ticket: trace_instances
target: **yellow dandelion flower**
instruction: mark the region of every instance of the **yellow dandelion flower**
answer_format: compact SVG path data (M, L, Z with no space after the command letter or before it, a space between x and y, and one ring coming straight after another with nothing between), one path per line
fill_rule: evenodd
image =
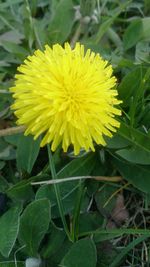
M14 103L12 107L17 118L17 124L26 126L25 135L32 134L35 140L39 135L43 134L43 138L41 142L41 147L51 142L51 148L54 152L61 142L64 151L67 151L69 145L73 145L75 156L79 153L80 149L84 148L87 152L90 148L94 152L94 143L105 145L104 135L111 137L113 132L119 127L119 122L115 119L115 115L121 115L121 111L114 106L122 102L116 99L117 91L113 89L116 84L116 79L112 74L112 66L102 59L100 55L93 52L89 49L84 53L84 46L78 42L73 50L67 42L63 48L58 43L51 48L46 44L44 52L39 50L35 51L33 55L28 57L18 69L20 73L15 76L16 78L15 86L10 89L15 99Z

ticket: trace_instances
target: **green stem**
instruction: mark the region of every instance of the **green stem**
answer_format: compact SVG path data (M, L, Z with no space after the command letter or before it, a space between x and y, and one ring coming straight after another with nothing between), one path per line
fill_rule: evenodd
M58 184L54 184L54 188L56 196L58 206L59 210L59 211L61 218L64 228L65 231L67 236L68 236L69 240L72 241L72 239L70 235L70 232L69 232L65 217L64 209L62 203L60 191L59 186ZM57 176L55 167L52 154L50 149L49 145L47 145L48 153L49 162L51 171L52 179L57 179Z
M80 179L79 185L77 197L74 211L73 215L73 219L71 233L73 241L77 241L78 239L79 222L80 210L83 197L84 193L85 193L84 186L83 182Z

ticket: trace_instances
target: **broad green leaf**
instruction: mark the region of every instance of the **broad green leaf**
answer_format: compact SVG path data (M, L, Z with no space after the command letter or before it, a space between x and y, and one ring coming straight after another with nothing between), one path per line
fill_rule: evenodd
M137 89L138 91L141 84L141 82L145 73L145 71L146 69L140 66L141 67L137 67L129 72L122 80L119 86L118 87L119 98L124 101L122 105L125 106L125 107L130 105L131 103L131 97L135 97L136 93L137 95Z
M4 161L0 161L0 170L3 169L4 165L5 167L5 162Z
M20 206L16 206L10 209L0 217L0 253L5 257L9 257L10 254L13 248L16 241L16 239L18 235L20 219L19 216L22 208Z
M150 17L146 17L148 18L138 19L136 20L131 23L126 30L124 34L123 39L124 49L127 50L137 44L139 41L149 39L150 41Z
M126 147L131 144L130 143L130 142L121 136L120 136L117 134L116 134L111 138L105 137L106 144L107 144L106 148L115 149L124 148L122 147Z
M0 141L0 152L4 150L8 145L3 139L1 136Z
M29 52L24 48L19 45L16 44L11 42L6 41L2 40L4 41L1 41L0 46L1 46L10 53L11 53L15 54L18 58L22 60L25 59L25 58L28 54Z
M12 199L14 199L24 201L29 201L29 200L34 198L34 193L32 189L32 187L30 183L27 183L29 182L24 180L22 181L21 181L9 187L9 188L6 192L7 195Z
M69 183L65 183L65 185L64 186L60 186L61 194L61 198L63 205L65 214L66 214L71 211L74 207L74 202L75 202L78 185L66 185ZM56 196L53 185L43 185L45 186L41 186L37 192L36 197L36 199L40 199L45 198L49 199L51 203L52 213L52 218L60 217L59 209L58 209ZM62 192L63 190L67 193Z
M48 30L51 43L60 43L62 44L68 37L71 31L72 27L74 23L74 13L72 0L61 0L58 4L55 11L55 14L53 14L53 17L51 21L50 22Z
M90 239L81 239L72 245L72 246L68 252L63 259L60 265L62 267L96 267L97 258L96 253L96 248L94 242Z
M60 178L65 178L75 176L90 175L90 174L93 169L95 165L95 159L94 154L90 154L85 157L80 158L72 160L71 162L66 165L57 173L59 179ZM60 191L64 208L66 214L74 208L74 203L76 198L76 194L78 186L79 181L77 180L78 181L63 182L59 184ZM57 201L53 185L43 185L45 186L41 186L37 192L36 197L36 199L47 198L50 200L52 207L52 217L56 217L59 216L59 212L57 206ZM85 206L87 202L88 204L88 200L86 197L85 199Z
M25 248L30 256L37 256L39 246L42 240L48 229L50 220L50 202L46 199L41 199L30 203L26 208L23 213L21 217L20 224L19 239L21 244L26 246Z
M125 179L136 187L140 190L146 193L150 194L150 170L149 166L139 165L135 164L131 164L125 161L114 158L113 161L117 169L120 173L124 179Z
M149 39L150 41L150 17L144 17L146 18L142 18L142 37L140 38L147 40L145 39Z
M7 146L4 150L0 152L0 160L11 160L16 158L16 152L11 145L7 145Z
M17 30L10 30L12 31L8 31L0 35L0 44L2 40L3 42L3 40L11 43L11 42L16 44L20 44L21 43L21 39L23 39L23 35Z
M131 147L133 148L129 148L118 150L117 149L116 154L120 156L124 159L125 159L130 162L139 164L148 165L150 164L150 152L144 151L145 150L137 147Z
M96 212L87 212L89 213L84 213L80 214L79 221L79 234L81 233L90 231L95 230L101 227L104 222L104 220L102 216L101 217L100 213Z
M41 253L43 258L51 258L53 254L57 253L61 248L64 241L66 237L65 231L56 227L52 224L50 226L49 233L47 237L47 240L44 245Z
M61 198L63 205L64 209L64 213L67 214L71 212L74 208L78 187L78 183L77 181L75 182L65 183L61 185L60 186ZM50 200L52 211L51 209L52 214L52 218L55 218L60 217L59 209L58 209L56 196L53 185L49 186L50 185L43 185L45 186L41 186L37 192L36 197L36 199L46 198ZM85 196L82 203L81 210L85 210L87 208L89 201L89 199L87 195L85 195Z
M139 19L137 20L132 22L126 30L124 34L123 41L125 51L126 50L127 50L132 47L141 39L142 33L142 24L141 19Z
M145 41L138 42L136 46L135 56L136 62L136 63L140 64L138 63L144 63L142 62L149 63L150 61L150 41L144 40Z
M29 173L31 173L33 166L37 158L40 148L40 138L39 138L35 141L34 141L32 136L25 136L21 135L19 139L18 145L17 148L17 163L18 169L19 169L23 170Z
M113 208L115 207L116 199L116 194L106 206L106 204L108 200L116 190L117 190L115 186L108 184L103 184L105 185L100 188L99 189L95 195L94 199L95 199L97 207L99 211L103 210L104 206L105 207L105 211L111 213Z
M61 246L58 246L58 242L56 245L57 248L50 257L50 259L49 256L48 256L50 265L50 267L54 267L58 266L60 267L60 263L61 261L67 253L71 246L72 246L72 242L67 238L64 238L66 239L62 242L60 239L60 243L59 245ZM55 245L56 244L50 244L52 245L52 249L54 249Z
M24 201L28 200L29 201L30 199L34 199L34 194L33 189L31 183L36 181L37 182L43 180L48 180L49 176L47 174L43 174L43 175L34 176L30 178L25 180L21 180L21 181L9 187L9 188L6 192L9 197L13 199L13 198L19 200Z
M92 170L94 167L95 161L95 157L94 153L92 153L80 158L78 158L73 160L62 168L57 174L58 178L65 178L75 176L89 175Z
M149 135L144 133L129 126L122 122L121 121L121 125L120 128L119 128L117 133L121 136L130 141L132 145L138 149L138 148L141 149L146 152L150 153L150 137Z
M13 135L9 135L4 137L5 141L15 146L17 146L20 138L21 138L22 134L18 134L20 133Z
M34 18L33 23L34 21L34 32L36 32L36 46L37 50L38 48L43 50L43 49L45 45L45 44L49 42L49 40L48 35L46 30L45 32L45 26L46 26L43 18L43 20L38 20Z

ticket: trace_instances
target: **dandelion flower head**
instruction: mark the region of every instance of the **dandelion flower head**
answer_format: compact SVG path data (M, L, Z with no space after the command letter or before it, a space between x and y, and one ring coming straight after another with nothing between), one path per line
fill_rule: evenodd
M18 69L19 73L15 77L16 79L14 87L10 89L13 94L14 101L12 108L17 118L17 124L26 126L25 135L32 134L36 140L42 133L41 147L51 142L51 148L54 152L60 143L65 153L69 146L73 146L75 156L79 153L81 148L94 151L94 143L98 144L105 145L104 135L111 137L113 132L119 127L119 123L116 119L115 115L121 115L120 111L116 106L121 102L116 97L118 92L114 88L116 84L116 79L112 74L112 67L107 61L103 60L99 54L96 54L89 49L85 53L84 46L78 42L73 50L68 43L65 43L64 48L58 44L54 45L51 49L47 44L44 51L36 50L33 55L28 57Z

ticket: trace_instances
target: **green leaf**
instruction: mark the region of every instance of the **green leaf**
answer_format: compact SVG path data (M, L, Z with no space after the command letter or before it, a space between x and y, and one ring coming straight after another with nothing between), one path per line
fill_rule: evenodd
M72 27L74 23L74 13L72 0L61 0L58 4L56 8L55 13L51 21L48 29L51 42L53 43L57 43L57 42L61 44L67 39L71 31Z
M4 150L0 152L0 160L11 160L16 158L16 152L11 145L8 145Z
M126 30L123 37L123 41L124 49L127 50L132 47L141 39L142 33L142 24L140 19L137 20L132 22Z
M94 242L90 239L82 239L73 244L72 246L68 252L63 259L60 265L62 267L96 267L97 258L96 253L96 248Z
M95 41L94 39L94 43L97 43L95 44L99 43L99 42L102 38L103 36L108 30L113 23L117 16L117 15L113 17L106 20L101 24L96 36Z
M88 213L84 213L80 214L79 221L79 234L83 232L99 229L98 228L103 225L104 220L102 216L97 212L90 212Z
M5 257L9 257L15 243L16 239L18 235L20 219L19 216L22 208L20 206L16 206L6 211L8 212L4 213L2 217L0 217L0 250L1 254Z
M3 40L11 43L11 42L16 44L20 44L21 43L21 39L23 39L23 35L17 30L10 30L12 31L8 31L0 35L0 44L2 40L3 42Z
M142 132L133 128L122 122L121 121L121 125L117 133L121 136L130 141L133 146L143 150L144 151L150 153L150 139L149 135Z
M105 147L112 149L117 149L121 148L126 147L131 144L129 141L122 137L117 134L115 134L112 138L106 137L105 136L105 140L107 144L107 146Z
M41 199L33 202L28 205L24 211L21 217L20 224L19 239L21 243L21 244L26 245L26 248L25 248L30 256L37 256L38 249L41 242L48 229L50 220L50 202L46 199Z
M90 174L93 169L95 165L95 158L93 153L84 157L75 159L70 162L61 169L57 174L58 178L65 178L75 176L90 175ZM73 210L79 181L71 181L69 182L60 183L59 185L60 191L65 213L67 213L72 210ZM55 193L54 188L53 186L46 185L42 186L41 186L37 192L36 197L36 199L47 198L50 200L52 207L52 216L53 218L59 216L59 212L57 206L57 201ZM88 204L88 200L86 197L85 199L85 206L87 202Z
M123 104L121 105L125 106L125 107L130 105L131 103L131 97L135 97L135 96L137 93L137 88L139 88L141 84L142 79L145 73L146 68L139 66L141 67L137 67L129 72L122 80L118 88L118 90L119 98L123 100Z
M115 207L116 200L116 196L112 198L106 206L105 205L108 200L116 190L116 187L112 185L108 184L103 184L105 185L101 187L97 192L94 197L94 198L96 202L97 207L100 212L102 211L105 206L105 211L111 213L113 208Z
M132 164L125 162L125 161L114 158L113 161L117 169L123 177L125 179L128 181L140 190L146 193L150 193L150 166L146 167L142 165Z
M29 182L24 180L22 181L21 181L17 183L16 184L11 186L6 192L7 196L13 199L24 201L29 201L29 200L34 198L34 193L32 189L32 187L30 183L27 183Z
M123 39L124 49L127 50L135 45L140 41L143 40L150 39L150 17L146 17L148 18L138 19L132 22L126 30L124 34Z
M63 204L65 214L67 214L73 210L74 208L77 193L78 185L78 181L75 182L60 184L61 199ZM36 197L36 199L46 198L50 200L51 204L52 212L52 218L56 218L60 216L59 209L58 210L56 195L53 186L45 185L43 186L41 186L37 192ZM86 194L85 196L82 205L81 210L85 210L88 205L89 201L89 199Z
M68 185L68 183L66 183L62 186L60 186L61 194L61 198L63 205L65 214L66 214L71 211L74 207L74 202L76 195L76 191L78 187L77 181L76 183ZM52 212L52 218L60 217L59 208L58 210L56 195L53 186L45 185L43 186L41 186L37 192L36 197L36 199L46 198L50 200L51 204Z
M25 201L29 200L34 199L34 192L33 192L31 183L37 181L35 182L47 179L48 181L49 176L47 174L43 174L43 175L34 176L25 180L25 179L11 186L10 187L6 192L9 197L13 199L13 198L20 201Z
M137 234L144 235L150 235L150 231L145 229L141 229L127 228L123 228L121 229L102 229L94 231L85 232L81 234L80 233L80 237L82 237L86 235L95 235L93 236L100 235L105 235L103 236L110 235L114 235L114 237L118 236L127 235L139 235Z
M18 169L24 170L25 171L29 173L31 173L33 166L37 158L40 148L40 138L39 138L35 141L34 141L32 136L27 136L21 135L19 139L18 145L17 148L17 165Z
M49 232L50 232L48 236L47 237L47 241L45 245L43 246L41 254L42 254L42 257L47 258L49 258L54 254L61 249L62 245L62 244L64 241L66 237L66 235L64 231L65 230L60 229L56 227L52 224L50 226Z
M124 159L130 162L135 163L146 165L149 165L150 163L150 152L144 151L145 150L140 148L134 147L130 148L123 149L116 151L116 154L120 156Z
M19 133L14 135L9 135L4 137L5 141L15 146L17 146L20 138L21 138L22 134Z
M144 40L145 41L138 42L136 46L136 50L135 55L136 63L144 63L142 62L149 63L150 61L150 41Z
M89 175L93 168L94 168L95 164L95 157L94 153L92 153L80 158L78 158L73 160L62 168L57 174L57 177L60 178L65 178L75 176Z
M5 162L4 161L0 161L0 170L3 169L4 165L5 167Z
M60 246L57 246L58 244L57 245L56 243L57 248L50 257L49 256L46 258L49 258L50 265L52 267L61 266L59 265L61 261L67 253L71 246L72 246L72 242L68 240L70 239L66 238L65 239L62 243L60 239ZM51 243L53 250L55 246L55 243L53 246Z
M114 22L115 20L124 9L129 5L129 1L125 2L127 3L121 3L118 8L114 9L113 12L113 16L109 18L107 18L104 22L100 24L100 27L97 33L95 38L92 37L93 41L93 43L94 43L98 44L101 39L110 27Z
M25 58L28 54L29 52L24 48L19 45L16 44L11 42L6 41L2 40L4 41L1 41L0 45L6 50L10 53L11 53L15 54L18 58L22 60L25 59Z

